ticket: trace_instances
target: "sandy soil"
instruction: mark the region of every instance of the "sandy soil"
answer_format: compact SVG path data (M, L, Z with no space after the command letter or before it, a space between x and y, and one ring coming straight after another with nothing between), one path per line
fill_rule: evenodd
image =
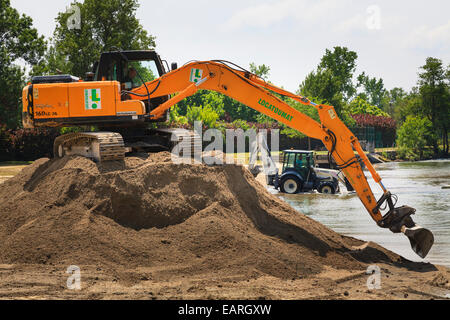
M173 274L170 266L163 268L142 267L138 268L119 268L114 271L97 266L81 266L81 290L68 290L66 284L69 276L66 272L67 266L55 266L17 264L15 265L0 265L0 299L137 299L141 300L206 299L296 300L301 299L330 300L357 300L443 299L450 294L448 280L450 276L448 269L442 267L424 266L423 270L418 270L416 266L411 267L416 271L384 264L378 264L381 270L381 288L369 290L366 283L370 276L360 270L341 270L328 268L320 274L303 278L301 275L291 279L283 279L255 272L255 276L250 279L239 274L213 273L199 274L193 277Z
M450 294L449 285L450 270L444 267L411 262L375 244L340 235L317 222L297 212L284 202L272 195L241 166L208 167L201 165L175 165L170 160L170 155L162 153L148 157L127 158L125 162L99 166L82 157L72 157L59 160L40 159L0 186L0 298L9 299L307 299L438 299ZM81 291L67 289L67 268L73 264L81 269ZM368 290L366 268L376 265L380 268L381 289Z
M22 165L20 166L11 166L7 165L9 166L0 166L0 184L13 177L19 173L21 170L27 166Z

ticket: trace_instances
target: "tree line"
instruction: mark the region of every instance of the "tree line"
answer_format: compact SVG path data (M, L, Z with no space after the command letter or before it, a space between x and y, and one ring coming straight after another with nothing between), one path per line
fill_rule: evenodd
M41 131L26 131L21 129L21 91L32 75L71 74L82 78L89 71L102 52L117 48L128 50L145 50L156 48L156 39L143 28L136 16L139 5L137 0L95 0L75 1L71 4L80 7L81 24L79 29L68 29L67 24L71 12L60 12L55 19L55 31L49 40L39 35L29 16L19 14L11 5L9 0L0 0L0 148L6 148L9 139L23 149L25 136L42 135ZM441 156L448 157L449 148L448 139L450 120L449 94L450 66L437 58L429 57L418 70L417 86L408 91L398 87L389 90L385 88L383 80L372 77L364 72L356 75L358 54L347 48L338 46L326 50L319 64L300 84L296 93L304 96L317 103L333 105L341 118L350 128L361 126L374 126L396 130L398 135L396 142L401 158L416 159ZM278 128L287 136L297 138L305 137L300 133L284 126L228 97L215 92L202 91L181 102L171 110L170 125L187 126L200 119L208 127L223 128L244 128L257 127ZM314 119L319 120L316 110L285 97L279 96L285 102ZM270 66L251 63L248 70L270 82ZM16 131L20 133L18 138L13 135ZM31 148L38 148L34 142Z

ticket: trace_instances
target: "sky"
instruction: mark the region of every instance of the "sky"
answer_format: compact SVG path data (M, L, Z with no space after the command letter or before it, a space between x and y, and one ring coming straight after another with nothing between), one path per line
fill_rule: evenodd
M172 0L157 1L141 0L137 16L145 29L156 38L156 49L162 58L170 62L178 62L179 67L190 60L206 60L221 59L230 61L248 69L250 63L269 65L271 69L269 81L294 93L309 72L315 70L327 48L331 49L335 46L344 46L358 53L356 75L364 72L371 77L382 78L386 88L401 87L409 91L416 84L419 67L425 64L425 59L430 56L442 59L446 65L450 63L450 1L442 0L379 1L323 0L229 0L225 1L203 0L178 1ZM20 12L32 17L36 28L46 37L51 37L54 29L57 12L66 11L72 0L11 0L11 5Z

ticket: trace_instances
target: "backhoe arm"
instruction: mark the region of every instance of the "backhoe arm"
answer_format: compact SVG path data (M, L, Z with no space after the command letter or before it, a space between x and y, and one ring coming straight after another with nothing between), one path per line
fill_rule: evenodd
M381 178L372 165L363 151L358 140L354 135L338 117L334 107L325 105L318 105L303 97L289 92L268 83L256 76L244 70L237 70L220 61L191 62L190 63L155 80L130 92L141 99L148 99L147 89L152 98L177 94L151 112L150 117L159 118L171 107L180 101L196 93L199 89L216 91L236 100L310 137L321 140L334 159L339 169L343 171L370 215L380 227L387 228L396 233L403 232L409 237L414 251L424 258L433 244L433 236L428 230L417 227L410 217L416 210L408 207L395 208L391 195L382 183ZM305 105L315 107L318 111L320 118L320 124L275 96L272 92L288 97ZM363 170L360 161L363 161L375 181L379 184L383 191L383 197L377 201L370 187ZM379 208L387 201L390 211L383 217ZM354 149L359 154L360 160L355 156ZM413 232L414 228L419 228L417 232Z

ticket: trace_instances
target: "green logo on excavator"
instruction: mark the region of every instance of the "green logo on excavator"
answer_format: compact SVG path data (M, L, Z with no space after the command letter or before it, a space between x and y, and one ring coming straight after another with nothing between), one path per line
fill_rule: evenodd
M289 121L291 121L293 120L293 116L281 110L262 99L260 99L258 103L259 104L270 110L275 114Z
M86 89L85 92L85 109L88 110L100 110L102 109L101 102L101 90L99 89Z
M203 76L203 70L201 69L197 69L193 68L191 71L190 78L190 82L197 83L201 80L202 80Z

